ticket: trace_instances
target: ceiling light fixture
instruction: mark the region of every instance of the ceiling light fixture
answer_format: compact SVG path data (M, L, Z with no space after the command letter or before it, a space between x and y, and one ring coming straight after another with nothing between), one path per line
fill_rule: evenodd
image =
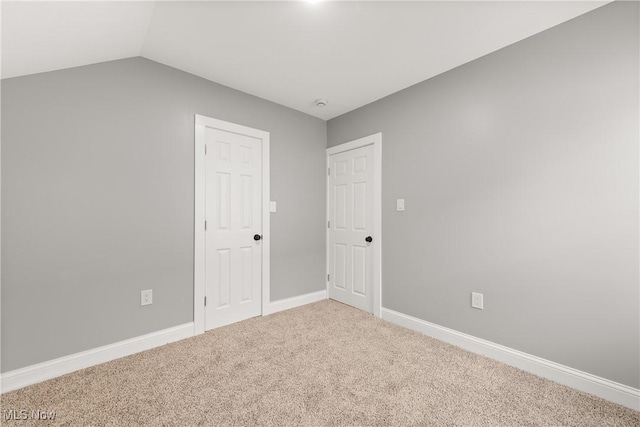
M316 107L322 108L327 106L328 102L326 99L316 99L315 102Z

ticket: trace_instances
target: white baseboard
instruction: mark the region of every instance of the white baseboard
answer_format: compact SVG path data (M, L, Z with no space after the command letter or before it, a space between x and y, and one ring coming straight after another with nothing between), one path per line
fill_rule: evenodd
M11 391L85 368L126 356L193 336L194 332L194 324L192 322L151 333L112 344L77 353L4 373L0 375L0 389L2 393Z
M325 290L315 292L293 297L271 302L263 311L263 315L267 315L308 304L327 299L327 291Z
M578 390L592 394L635 410L640 410L640 390L584 372L513 349L391 310L382 307L381 314L383 319L398 325L505 363ZM193 336L195 325L191 322L185 324L67 356L8 372L0 375L0 391L4 393L62 375ZM265 310L264 316L270 314L326 299L328 293L324 290L273 302Z
M194 336L194 321L181 325L100 347L29 366L0 374L0 393L4 393L102 363ZM271 314L326 299L327 295L326 290L316 292L272 302L265 309L263 315Z
M586 392L635 410L640 410L640 390L581 371L507 347L466 334L382 307L381 312L383 319L395 324L460 347L466 350L483 355L575 389Z

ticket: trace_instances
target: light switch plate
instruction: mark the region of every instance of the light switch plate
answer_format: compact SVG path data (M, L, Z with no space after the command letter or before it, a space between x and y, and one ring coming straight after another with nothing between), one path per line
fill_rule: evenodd
M397 199L397 211L404 211L405 209L405 200L403 199Z
M270 212L276 212L276 202L274 201L270 201L269 208L270 208Z

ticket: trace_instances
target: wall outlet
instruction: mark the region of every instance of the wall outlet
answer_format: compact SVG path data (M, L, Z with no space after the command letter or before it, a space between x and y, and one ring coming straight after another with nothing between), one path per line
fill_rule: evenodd
M483 294L479 293L473 292L471 294L471 307L479 309L483 309Z
M141 306L150 305L153 303L152 291L153 290L150 289L146 290L142 290L141 293Z

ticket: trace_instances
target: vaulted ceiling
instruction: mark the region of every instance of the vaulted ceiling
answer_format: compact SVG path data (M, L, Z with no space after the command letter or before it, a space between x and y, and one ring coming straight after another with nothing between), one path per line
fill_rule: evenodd
M233 1L114 1L108 2L80 1L62 2L2 1L2 79L136 56L141 56L327 120L511 44L608 3L604 1L339 1L314 3L301 1L259 2ZM319 108L313 102L320 97L329 101L327 107Z

